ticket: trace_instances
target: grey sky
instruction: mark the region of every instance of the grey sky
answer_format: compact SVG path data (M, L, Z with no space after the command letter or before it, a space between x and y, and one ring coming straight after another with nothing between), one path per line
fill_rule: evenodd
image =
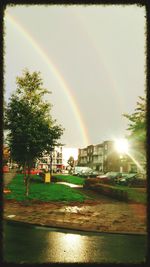
M17 5L12 7L7 7L5 15L5 67L6 100L16 87L15 82L16 76L21 75L23 69L27 68L32 71L40 71L44 82L44 86L53 92L48 98L53 104L52 113L55 119L66 128L61 141L69 147L83 147L89 144L97 144L104 140L125 136L128 121L121 115L124 113L133 113L139 95L143 96L145 87L145 34L146 28L145 8L134 5L106 6L99 5L85 6L48 6L40 5L30 6ZM53 67L46 63L46 58L55 68L56 72L53 72ZM60 83L59 76L63 81L67 89ZM67 91L73 98L68 100Z

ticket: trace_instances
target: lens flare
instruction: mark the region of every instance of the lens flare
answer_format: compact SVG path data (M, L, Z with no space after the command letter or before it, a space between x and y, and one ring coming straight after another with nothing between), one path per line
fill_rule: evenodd
M144 172L144 169L136 159L128 152L127 154L137 166L141 172Z
M128 153L129 145L127 140L125 139L117 139L116 141L115 139L115 144L116 150L120 153Z

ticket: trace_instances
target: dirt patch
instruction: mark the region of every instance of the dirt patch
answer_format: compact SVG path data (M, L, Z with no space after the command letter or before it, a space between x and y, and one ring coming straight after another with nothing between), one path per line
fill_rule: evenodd
M36 201L20 203L16 201L10 200L6 200L4 203L4 219L14 220L28 223L35 224L74 229L90 231L106 232L139 233L146 233L146 206L141 204L129 204L117 201L112 201L104 199L102 200L93 200L95 201L89 200L83 203L75 202L70 203L60 202L42 202ZM11 215L16 215L13 217L9 216Z

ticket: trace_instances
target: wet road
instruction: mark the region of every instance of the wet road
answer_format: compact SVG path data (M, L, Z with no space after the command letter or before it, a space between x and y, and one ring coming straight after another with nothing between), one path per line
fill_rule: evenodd
M28 226L7 222L3 226L3 242L4 246L3 250L4 262L27 263L46 263L50 262L69 263L75 263L79 262L90 263L105 263L103 262L112 263L140 263L145 261L146 253L146 236L144 235L105 234L89 233L87 232L62 230L58 229L34 226Z

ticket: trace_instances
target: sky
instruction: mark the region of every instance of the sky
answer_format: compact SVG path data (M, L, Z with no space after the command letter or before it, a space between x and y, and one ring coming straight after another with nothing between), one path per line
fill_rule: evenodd
M131 5L65 5L21 5L7 6L5 11L4 20L5 26L4 37L5 51L4 56L5 68L4 73L5 87L4 98L8 102L9 98L16 88L16 77L21 76L24 69L28 69L31 72L36 71L40 71L44 86L53 93L46 96L46 100L53 104L51 113L54 119L65 128L61 141L66 147L77 148L82 148L92 144L98 144L106 140L111 140L115 138L122 138L127 134L128 120L121 115L124 113L133 113L139 96L144 96L146 80L145 74L146 54L146 14L145 7Z

